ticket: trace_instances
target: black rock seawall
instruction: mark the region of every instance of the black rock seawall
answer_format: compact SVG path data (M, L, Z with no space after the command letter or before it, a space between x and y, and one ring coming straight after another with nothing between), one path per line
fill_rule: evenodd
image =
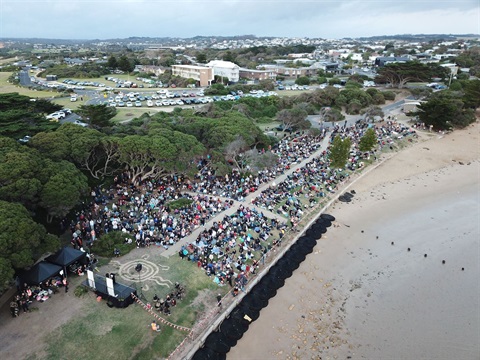
M314 224L309 227L305 232L290 248L285 254L251 290L233 310L221 324L217 330L212 332L206 339L202 347L193 355L192 360L221 359L226 359L226 355L248 329L250 324L259 318L261 309L267 306L270 299L277 295L277 290L283 286L287 278L291 277L293 273L313 250L317 242L330 226L335 219L332 215L326 214L321 214Z

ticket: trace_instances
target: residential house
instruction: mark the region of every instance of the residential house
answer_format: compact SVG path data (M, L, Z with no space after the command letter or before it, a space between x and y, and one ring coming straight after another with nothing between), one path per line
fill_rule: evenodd
M375 61L375 66L383 67L384 66L391 63L404 63L412 60L411 59L411 58L406 56L402 57L388 56L390 57L377 57Z

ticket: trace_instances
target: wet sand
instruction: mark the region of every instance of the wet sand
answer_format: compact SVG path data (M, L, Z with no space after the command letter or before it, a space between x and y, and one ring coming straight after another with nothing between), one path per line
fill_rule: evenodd
M478 279L480 272L480 158L479 126L475 125L466 130L445 136L433 136L430 140L403 151L351 186L358 192L351 204L338 203L329 211L337 218L336 227L331 227L318 243L314 250L287 281L238 343L227 355L227 359L359 359L480 359L480 283Z

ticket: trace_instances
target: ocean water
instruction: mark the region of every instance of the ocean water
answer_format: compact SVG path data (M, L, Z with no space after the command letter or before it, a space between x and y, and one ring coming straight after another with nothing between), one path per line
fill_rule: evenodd
M375 231L380 239L370 247L375 256L356 269L360 273L369 275L362 277L361 287L352 292L347 302L346 326L352 335L351 342L358 345L356 357L368 359L480 359L480 201L478 183L459 189L452 188L449 193L435 194L417 202L416 206L386 221L378 222L373 221L365 231Z

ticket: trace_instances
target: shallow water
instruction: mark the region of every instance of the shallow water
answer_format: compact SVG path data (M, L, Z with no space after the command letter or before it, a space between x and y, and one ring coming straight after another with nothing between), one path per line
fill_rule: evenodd
M355 353L362 358L373 359L480 359L480 331L479 235L480 203L477 185L430 199L402 216L393 217L388 223L374 223L374 228L383 244L371 247L377 256L368 262L368 267L359 268L359 272L378 273L375 278L364 277L361 288L353 292L347 304L347 327L352 333L352 341L362 345Z

